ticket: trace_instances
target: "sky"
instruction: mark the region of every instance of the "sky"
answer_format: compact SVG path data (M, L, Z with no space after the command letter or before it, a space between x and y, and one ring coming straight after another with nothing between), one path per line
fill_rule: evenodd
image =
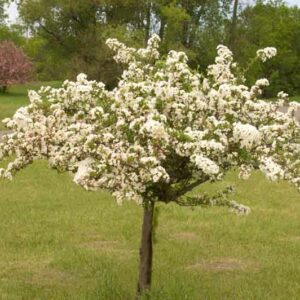
M7 8L7 12L9 17L9 22L10 24L15 23L18 17L18 13L17 8L15 3L13 3ZM284 0L290 5L296 5L300 7L300 0Z
M295 5L300 6L300 0L288 0L290 1L286 1L287 3L291 5Z
M7 13L9 18L9 23L15 23L18 17L18 13L16 4L14 3L12 3L9 7L5 8L7 9Z

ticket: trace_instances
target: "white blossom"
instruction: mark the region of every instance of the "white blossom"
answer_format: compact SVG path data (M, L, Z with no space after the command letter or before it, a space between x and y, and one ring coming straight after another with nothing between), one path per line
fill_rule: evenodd
M261 160L261 162L260 169L265 173L268 178L269 179L273 181L280 179L282 179L284 175L284 172L280 165L273 161L272 158L266 157Z
M233 135L234 141L239 142L241 146L245 148L250 149L254 146L259 144L261 139L260 132L254 126L249 124L248 124L237 123L233 124Z
M214 162L208 158L202 155L195 155L191 157L192 160L199 169L203 171L203 173L207 174L208 175L215 175L219 173L220 169L218 165Z
M272 57L276 56L277 52L276 48L272 47L266 47L266 48L258 50L257 53L257 57L259 57L262 61L263 62L267 61L267 60L272 58Z

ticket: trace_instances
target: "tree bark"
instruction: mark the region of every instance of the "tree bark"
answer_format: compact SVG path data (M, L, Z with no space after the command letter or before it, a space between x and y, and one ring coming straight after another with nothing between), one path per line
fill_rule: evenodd
M160 23L159 36L161 40L162 41L163 41L165 32L165 28L166 24L164 18L161 18Z
M154 202L151 201L149 204L144 207L144 212L142 230L141 242L140 253L140 258L139 275L137 289L137 299L139 299L141 295L150 290L151 285L152 269L153 246L152 245L153 224Z
M146 4L146 18L145 35L145 47L147 47L148 40L150 37L151 18L151 3L149 0Z
M0 90L2 93L6 93L7 91L7 86L2 86L1 85Z
M235 50L236 38L237 20L237 12L238 8L239 0L234 0L234 4L233 11L232 19L230 28L229 45L229 46L233 52Z

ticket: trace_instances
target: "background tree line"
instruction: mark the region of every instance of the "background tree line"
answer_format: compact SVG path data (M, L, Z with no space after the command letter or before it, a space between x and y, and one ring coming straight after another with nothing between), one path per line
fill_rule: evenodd
M247 73L247 80L250 84L258 76L271 78L271 85L266 92L266 96L273 96L280 90L284 90L293 95L300 93L300 9L296 7L289 7L281 0L259 1L223 0L60 0L19 0L18 7L22 25L15 25L8 27L5 23L4 3L10 0L0 0L0 40L13 40L17 45L21 46L34 63L37 79L44 80L71 78L80 72L85 72L92 78L104 81L110 87L114 86L121 70L112 60L112 56L104 41L109 37L115 37L133 46L142 46L152 33L158 33L162 40L161 51L165 54L171 49L182 50L188 53L191 66L202 70L213 61L216 53L216 46L221 43L229 46L234 52L235 58L243 68L247 68L246 62L253 56L258 48L274 45L279 51L275 59L263 65L258 63L251 66Z

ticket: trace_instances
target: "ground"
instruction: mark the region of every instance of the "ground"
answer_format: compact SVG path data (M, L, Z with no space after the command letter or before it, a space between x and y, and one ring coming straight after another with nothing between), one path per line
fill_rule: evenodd
M138 269L138 253L142 212L141 207L129 202L120 207L106 191L88 192L73 184L71 176L48 169L46 162L39 161L20 172L12 182L0 181L0 299L16 300L49 299L82 299L125 300L134 298ZM296 189L285 182L269 183L260 172L255 172L248 181L237 180L237 172L233 170L226 176L225 181L217 184L207 184L198 188L193 192L214 191L233 183L238 191L232 198L251 207L253 212L248 216L237 216L224 208L202 209L181 208L175 205L159 205L156 213L158 224L155 234L152 300L244 299L298 299L300 294L300 197Z
M108 299L133 299L136 285L142 208L133 203L126 203L120 208L107 192L87 192L73 184L69 174L60 174L48 169L45 162L37 162L19 173L13 182L0 181L0 237L0 299ZM252 213L248 216L237 216L224 208L202 209L181 208L174 205L158 205L158 225L155 236L152 299L297 299L300 293L300 202L299 195L294 188L285 183L268 183L260 173L256 173L247 181L237 180L237 172L231 172L223 183L203 185L200 190L210 191L234 182L238 192L233 198L252 207Z

